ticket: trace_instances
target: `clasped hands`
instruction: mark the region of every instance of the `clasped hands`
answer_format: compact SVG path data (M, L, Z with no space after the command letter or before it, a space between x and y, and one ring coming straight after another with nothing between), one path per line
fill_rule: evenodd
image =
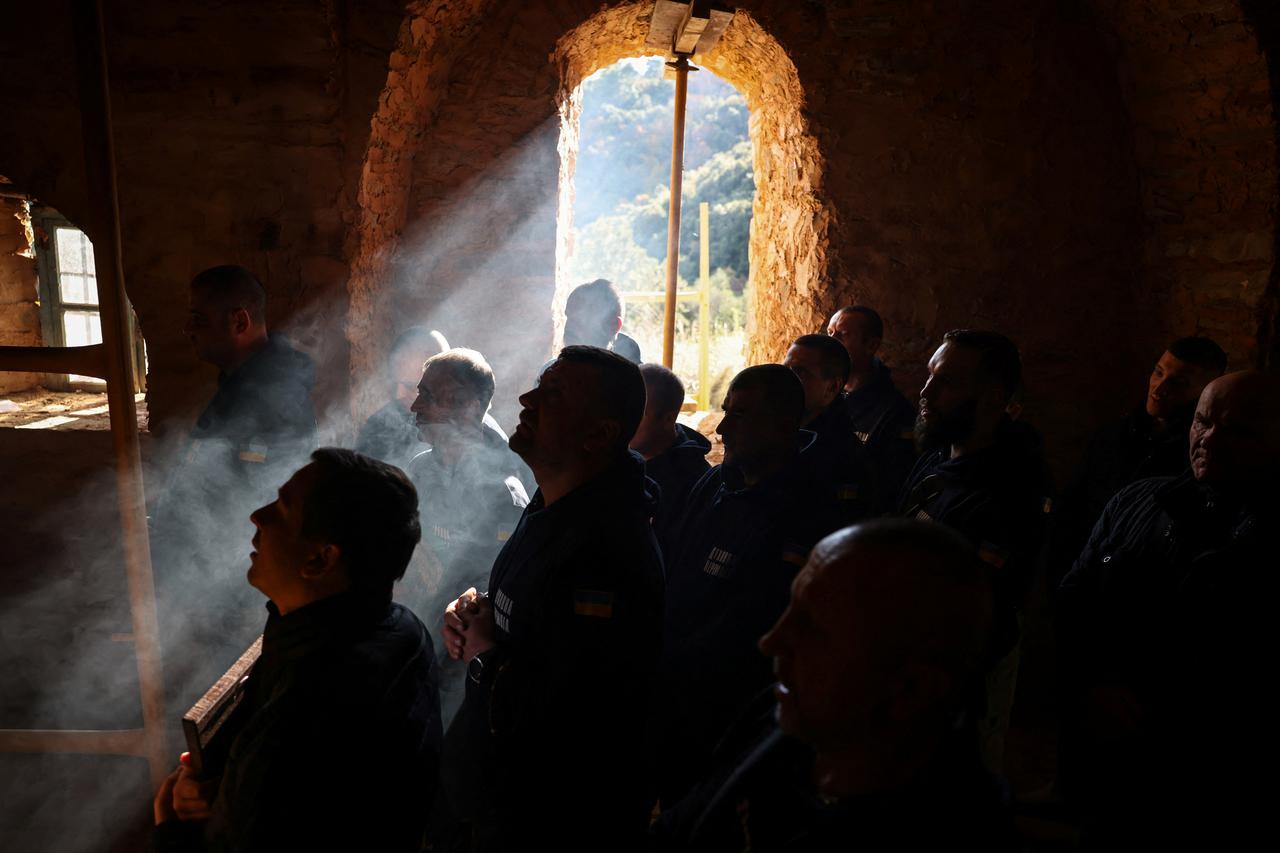
M448 605L445 611L443 634L447 652L452 659L467 662L495 646L493 604L486 595L479 593L473 586Z

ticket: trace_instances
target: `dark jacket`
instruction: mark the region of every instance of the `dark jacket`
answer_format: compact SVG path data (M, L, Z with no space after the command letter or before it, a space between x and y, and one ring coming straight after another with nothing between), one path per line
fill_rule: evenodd
M658 504L653 520L654 531L665 555L669 548L673 529L679 522L684 502L693 487L709 468L706 455L711 449L711 442L699 432L684 425L676 424L677 437L675 443L661 454L645 462L645 473L660 489Z
M260 595L243 581L253 530L249 518L306 459L314 448L316 421L311 396L315 370L310 357L293 349L284 337L272 333L267 343L240 367L219 377L217 391L198 419L151 517L152 550L167 693L174 708L183 709L200 696L252 641L261 630ZM204 650L197 656L185 652L190 643Z
M815 482L821 483L830 491L830 497L839 508L841 525L853 524L874 512L884 502L877 494L877 486L869 453L857 436L843 393L823 413L804 426L804 430L814 434L815 440L804 460Z
M642 733L661 645L662 564L649 522L653 509L639 455L627 454L609 470L547 507L538 491L494 564L489 584L496 628L496 646L481 658L482 667L446 737L445 788L454 818L470 825L472 850L625 849L639 843L648 818L649 787Z
M202 824L171 821L156 828L155 845L158 851L419 850L427 810L435 793L441 740L433 647L425 628L408 610L396 604L348 593L325 599L281 617L272 605L263 637L262 655L251 673L246 699L228 723L236 733L212 802L212 817Z
M1141 406L1124 418L1100 428L1090 440L1086 453L1070 485L1064 490L1055 510L1050 560L1054 586L1071 567L1086 543L1092 530L1110 499L1124 487L1141 479L1177 476L1189 467L1189 431L1192 413L1188 412L1170 422L1162 434L1154 435L1154 420Z
M757 640L773 626L790 600L790 585L815 542L840 525L839 513L826 488L811 479L805 458L815 445L811 434L804 433L804 446L792 465L753 487L745 486L740 472L731 465L715 466L700 480L689 497L668 566L660 697L653 731L661 773L660 794L665 803L681 797L705 770L713 747L748 701L773 680L769 661L758 651Z
M997 604L995 654L1001 655L1012 649L1020 634L1016 615L1030 587L1040 555L1047 523L1050 484L1038 435L1025 423L1006 420L998 430L994 445L953 459L946 448L924 455L915 466L900 500L899 513L911 518L942 523L959 532L972 543L981 558L994 567Z
M1077 562L1060 587L1056 625L1066 709L1064 716L1065 770L1074 792L1115 821L1193 838L1244 832L1270 811L1258 801L1276 796L1275 783L1258 781L1257 768L1270 766L1276 757L1273 690L1275 611L1280 544L1280 503L1272 489L1245 500L1199 485L1188 472L1179 477L1142 480L1124 489L1110 501ZM1141 708L1136 727L1123 738L1097 739L1084 724L1085 698L1092 687L1118 685L1134 694Z
M913 434L918 409L894 385L889 368L876 358L872 379L867 383L844 397L855 434L865 447L884 510L890 509L917 458Z
M619 332L616 337L611 348L616 353L636 364L642 363L642 359L641 350L637 341L633 338L623 332Z
M485 429L470 450L451 469L443 465L436 450L423 451L408 464L407 473L417 489L423 538L411 565L414 575L406 578L398 596L418 613L437 637L442 628L444 607L468 588L485 589L496 557L514 531L529 500L524 485L510 473L519 458L492 431ZM449 658L441 641L442 714L446 724L454 716L465 692L465 666Z
M827 803L817 793L813 775L814 755L810 747L781 733L776 722L776 707L767 694L760 699L718 747L711 771L682 802L664 811L653 827L651 849L665 853L743 853L747 851L801 853L832 851L962 850L1011 851L1017 848L1005 788L982 768L973 732L960 727L951 733L934 760L912 782L900 790Z

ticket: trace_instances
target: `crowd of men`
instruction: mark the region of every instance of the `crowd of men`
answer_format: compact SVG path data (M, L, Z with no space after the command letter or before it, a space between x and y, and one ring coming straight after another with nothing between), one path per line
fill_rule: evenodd
M220 518L231 479L250 495L283 484L253 515L248 583L269 600L261 654L229 729L226 764L200 777L183 764L155 795L156 849L641 850L1016 849L1010 796L1001 778L1029 590L1042 571L1055 585L1062 705L1060 786L1091 845L1215 843L1248 835L1264 816L1271 788L1246 774L1267 748L1262 658L1274 577L1280 462L1280 382L1250 370L1226 374L1226 354L1207 337L1178 339L1156 360L1143 406L1097 433L1076 476L1054 504L1038 432L1021 418L1022 361L1015 343L995 331L951 330L933 353L917 406L903 397L877 354L887 331L873 308L851 305L791 344L782 363L751 366L734 376L723 401L723 463L708 465L709 439L679 421L685 389L671 370L641 361L612 284L592 281L569 296L564 347L520 398L520 419L509 439L488 415L497 382L485 356L415 327L390 347L387 403L362 429L356 449L310 448L310 361L265 329L263 288L246 269L220 266L195 278L188 331L200 357L221 369L219 387L155 517L167 673L175 700L193 698L192 658L226 664L248 644L242 597L215 589L235 582L235 549L191 541L188 518ZM184 493L197 463L220 472ZM271 463L295 459L298 445L311 454L281 477Z

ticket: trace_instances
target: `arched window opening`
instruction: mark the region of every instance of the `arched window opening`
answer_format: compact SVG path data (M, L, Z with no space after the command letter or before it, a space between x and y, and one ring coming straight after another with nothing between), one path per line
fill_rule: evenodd
M571 185L564 190L572 194L570 233L562 241L567 253L560 267L560 289L565 292L584 282L606 277L616 285L625 303L624 331L637 340L645 361L660 362L671 148L673 84L665 78L662 57L627 58L593 73L580 86L576 160ZM729 380L745 364L750 229L755 186L746 97L708 69L690 75L686 116L679 274L680 281L673 367L700 408L718 408ZM707 278L701 278L702 204L707 204ZM700 290L708 291L706 325L702 326ZM561 203L562 217L571 206Z

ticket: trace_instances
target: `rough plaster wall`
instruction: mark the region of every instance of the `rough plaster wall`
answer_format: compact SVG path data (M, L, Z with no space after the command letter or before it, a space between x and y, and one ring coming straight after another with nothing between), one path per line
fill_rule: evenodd
M28 217L23 200L0 196L0 346L38 346L42 343L39 310L36 304L38 293L38 279ZM42 374L33 373L0 372L0 394L32 387L40 383Z
M1131 124L1144 213L1141 262L1137 281L1138 305L1133 332L1149 357L1174 337L1194 333L1210 334L1226 348L1236 369L1257 361L1257 307L1274 265L1277 175L1276 132L1272 92L1265 58L1239 4L1214 0L1138 3L1126 0L1098 0L1099 12L1114 41Z
M268 286L268 322L289 332L320 362L319 402L346 398L349 369L342 319L346 311L346 240L356 214L355 194L377 96L386 83L386 59L404 16L404 4L382 0L361 3L358 14L341 0L319 3L296 0L267 4L235 0L200 5L151 2L106 5L126 284L148 343L151 371L149 390L152 421L182 423L212 393L213 370L197 363L180 330L186 313L186 284L198 270L217 263L240 263L256 271ZM69 5L63 0L14 8L22 25L1 34L7 84L0 108L23 131L0 143L0 163L24 190L57 208L99 240L87 215Z

